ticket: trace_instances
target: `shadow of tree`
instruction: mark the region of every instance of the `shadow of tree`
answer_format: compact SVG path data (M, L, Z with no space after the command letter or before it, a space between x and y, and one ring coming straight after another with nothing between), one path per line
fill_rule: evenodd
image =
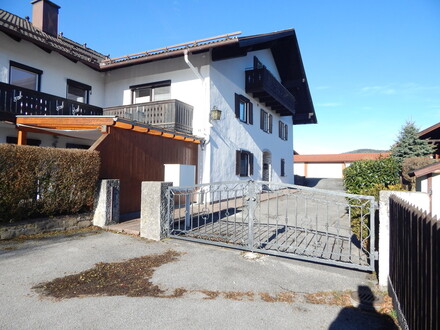
M380 329L388 330L389 329L398 329L398 328L391 317L385 314L381 314L377 312L374 306L375 296L374 294L368 286L358 286L359 307L346 307L341 310L337 317L332 323L329 328L330 330L351 329L363 330Z

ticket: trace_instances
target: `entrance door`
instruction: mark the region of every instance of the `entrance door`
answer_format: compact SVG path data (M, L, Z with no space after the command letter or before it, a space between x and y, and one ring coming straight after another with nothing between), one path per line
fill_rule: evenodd
M263 163L262 180L265 181L270 182L271 180L271 155L270 151L264 151L263 154Z

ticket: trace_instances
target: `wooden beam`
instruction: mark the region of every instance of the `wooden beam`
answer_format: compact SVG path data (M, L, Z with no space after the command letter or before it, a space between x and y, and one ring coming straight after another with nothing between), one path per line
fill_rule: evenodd
M76 126L93 128L98 126L107 125L113 125L114 121L112 117L92 116L84 116L80 117L72 116L67 117L59 116L50 117L44 116L30 116L22 117L18 116L16 119L17 124L29 125L39 127L62 127L67 126L74 127Z
M19 128L18 131L17 141L17 145L26 145L27 143L27 132Z

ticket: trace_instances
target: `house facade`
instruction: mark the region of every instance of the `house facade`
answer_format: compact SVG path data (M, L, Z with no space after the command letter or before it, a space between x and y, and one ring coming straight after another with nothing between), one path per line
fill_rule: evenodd
M196 183L242 180L260 180L293 183L293 125L317 122L294 29L252 36L241 37L236 33L211 38L117 58L111 58L73 41L58 33L57 27L59 6L47 0L33 1L33 22L0 9L0 143L32 144L41 146L95 148L105 134L131 125L132 134L141 132L183 142L197 144ZM116 124L104 126L95 125L83 126L75 124L80 118L88 116L113 117ZM130 140L134 145L146 136L134 134ZM57 115L57 125L43 118ZM183 164L186 156L174 160ZM147 177L137 175L137 183ZM16 116L32 116L26 119ZM115 137L113 143L119 143Z

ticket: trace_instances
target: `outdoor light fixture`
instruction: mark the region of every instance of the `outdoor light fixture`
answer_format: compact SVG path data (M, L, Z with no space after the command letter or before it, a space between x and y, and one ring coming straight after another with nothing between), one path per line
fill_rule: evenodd
M210 118L212 121L216 121L221 119L221 115L222 111L220 110L214 105L212 109L211 110L210 114Z

